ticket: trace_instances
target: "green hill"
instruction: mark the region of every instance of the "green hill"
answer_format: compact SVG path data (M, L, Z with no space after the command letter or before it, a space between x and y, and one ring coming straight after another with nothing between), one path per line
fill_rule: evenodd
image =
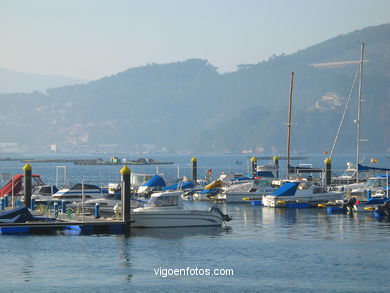
M236 72L221 74L205 60L195 59L167 64L155 64L129 69L115 75L84 84L50 89L45 95L37 92L29 94L0 94L0 118L2 122L2 142L18 142L22 149L34 151L47 150L49 144L56 144L59 151L102 151L105 145L116 145L115 151L147 151L239 152L245 150L261 151L273 153L285 151L286 139L286 127L290 72L295 71L293 106L293 150L300 152L320 152L330 149L357 69L357 64L338 66L313 66L313 64L360 59L360 41L366 43L364 73L364 102L362 108L362 137L369 139L362 151L373 152L389 151L390 131L387 126L390 122L390 23L339 36L290 55L273 56L269 60L251 65L241 65ZM353 152L355 141L355 125L357 94L357 85L337 149L340 152Z

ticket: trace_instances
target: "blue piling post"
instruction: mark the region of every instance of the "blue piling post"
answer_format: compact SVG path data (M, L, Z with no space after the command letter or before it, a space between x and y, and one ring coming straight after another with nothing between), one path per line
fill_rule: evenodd
M58 204L56 201L53 206L54 217L58 217Z
M61 206L61 213L64 214L66 213L66 202L63 200L62 199Z
M9 198L7 194L5 197L4 195L4 206L5 208L8 207L9 203Z
M16 205L17 208L21 207L21 200L19 199L17 199L16 204Z
M100 218L100 205L101 204L97 203L95 205L95 218Z
M0 202L0 210L4 210L4 205L5 201L3 197Z
M30 209L33 210L35 209L35 199L31 199L31 203L30 201L31 204Z

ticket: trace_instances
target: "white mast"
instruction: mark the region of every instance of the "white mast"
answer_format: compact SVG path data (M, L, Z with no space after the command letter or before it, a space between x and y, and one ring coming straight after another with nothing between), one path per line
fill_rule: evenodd
M290 150L291 130L291 115L292 109L291 111L292 105L293 86L294 78L294 72L291 72L290 87L289 101L288 118L287 128L288 126L287 140L287 179L289 179L290 163Z
M360 140L361 142L360 135L360 120L361 112L362 92L362 82L363 64L364 44L362 41L361 46L361 57L360 61L359 86L359 93L358 108L356 124L356 129L357 133L356 138L356 179L357 183L359 180L359 175L358 166L360 162Z

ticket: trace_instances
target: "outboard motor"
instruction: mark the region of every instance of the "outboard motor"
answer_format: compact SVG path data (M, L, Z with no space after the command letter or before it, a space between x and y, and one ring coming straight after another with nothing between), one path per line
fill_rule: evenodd
M214 211L220 214L223 220L223 221L228 222L232 220L232 219L228 214L224 214L220 209L220 208L216 206L212 206L209 210L210 212L213 211Z
M343 210L345 211L352 212L354 211L354 205L356 204L357 200L355 197L353 197L348 200L349 201L344 201L342 205Z
M188 189L190 190L186 190L183 195L183 197L186 197L187 199L192 201L193 200L194 200L193 196L195 192L193 189Z
M377 207L374 211L374 216L381 218L386 217L387 220L390 220L390 200L387 200L384 204Z

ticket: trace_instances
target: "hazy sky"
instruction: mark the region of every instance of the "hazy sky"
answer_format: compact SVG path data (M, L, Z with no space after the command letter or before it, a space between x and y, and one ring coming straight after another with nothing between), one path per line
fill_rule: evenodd
M390 1L383 0L217 0L63 0L0 0L0 66L22 72L60 75L85 79L95 79L149 63L165 63L193 58L207 59L222 72L234 71L237 64L253 64L269 58L272 54L291 53L326 40L330 38L369 26L390 22Z

